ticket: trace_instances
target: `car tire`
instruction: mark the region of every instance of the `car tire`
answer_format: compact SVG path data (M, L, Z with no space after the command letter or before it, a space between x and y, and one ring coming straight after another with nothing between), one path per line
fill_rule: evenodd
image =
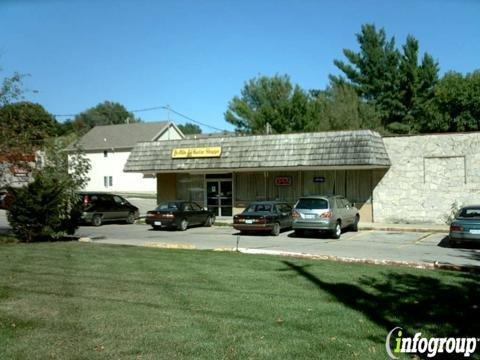
M358 226L360 218L358 214L355 217L354 223L352 224L351 229L352 231L357 232L358 232Z
M339 220L336 224L334 229L332 233L332 237L335 239L339 239L341 235L341 223Z
M98 214L97 214L92 217L92 225L97 227L102 225L102 216Z
M205 227L211 227L214 223L215 220L214 217L210 216L209 215L204 224Z
M135 222L135 217L134 213L130 212L127 217L125 221L126 221L127 224L134 224Z
M152 225L152 229L155 230L160 230L161 228L161 226L158 226Z
M182 219L180 223L179 228L182 232L183 231L187 230L188 226L188 221L186 219Z
M278 223L274 223L274 225L271 231L271 234L274 236L279 236L281 228L280 229L280 224Z

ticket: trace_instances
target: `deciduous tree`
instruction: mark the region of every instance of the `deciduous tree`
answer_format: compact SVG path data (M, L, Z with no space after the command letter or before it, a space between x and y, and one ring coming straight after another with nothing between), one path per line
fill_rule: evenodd
M202 132L201 128L196 124L190 123L186 122L188 123L183 124L179 124L178 127L185 135L194 134L201 134Z
M66 122L63 127L72 127L78 135L83 135L96 125L103 125L122 124L138 122L141 120L136 118L133 113L129 112L124 106L117 102L105 101L77 115L70 124Z
M282 76L276 75L272 77L263 76L252 79L245 83L240 96L236 96L229 102L225 117L226 121L236 126L236 131L243 133L259 134L266 133L267 123L273 132L278 133L302 131L311 120L312 116L310 105L310 95L297 85L293 85L287 75Z

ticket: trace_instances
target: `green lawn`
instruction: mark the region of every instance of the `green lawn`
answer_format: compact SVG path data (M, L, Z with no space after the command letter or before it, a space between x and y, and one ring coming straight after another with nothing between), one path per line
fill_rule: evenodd
M399 325L409 332L421 331L423 335L442 336L479 335L479 276L461 273L295 259L289 258L187 250L171 250L64 242L33 244L0 244L0 359L96 358L147 359L203 358L208 359L263 358L386 359L384 344L387 331Z

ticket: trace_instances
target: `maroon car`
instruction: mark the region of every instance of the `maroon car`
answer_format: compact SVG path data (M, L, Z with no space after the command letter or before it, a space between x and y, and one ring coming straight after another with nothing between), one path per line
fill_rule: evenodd
M152 226L153 229L159 229L163 227L174 228L184 231L191 225L198 225L211 226L215 221L215 215L210 211L201 207L201 206L194 202L184 201L170 201L159 204L156 210L148 211L146 215L146 223Z
M287 228L291 228L292 224L292 207L288 204L284 202L270 201L266 202L254 202L248 205L246 209L240 214L234 216L233 223L233 227L241 232L262 231L269 231L273 236L278 236L281 230Z

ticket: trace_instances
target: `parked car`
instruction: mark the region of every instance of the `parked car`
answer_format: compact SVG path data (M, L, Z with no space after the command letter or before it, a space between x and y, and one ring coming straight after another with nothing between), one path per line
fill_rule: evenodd
M81 198L83 209L81 217L82 222L94 225L95 226L99 226L106 222L119 221L124 221L129 224L133 224L139 215L139 209L122 197L116 194L96 192L80 192L79 195Z
M480 205L464 206L458 211L453 221L450 226L449 239L450 244L453 245L462 243L467 242L473 243L480 242Z
M292 208L288 203L271 201L269 202L254 202L248 205L246 209L240 214L234 216L233 221L233 227L241 232L256 231L269 231L273 236L278 236L281 230L292 226Z
M331 233L332 237L338 239L341 235L342 229L350 228L354 231L358 231L358 225L360 218L357 208L351 205L348 200L341 196L309 196L300 198L294 207L293 216L293 223L292 227L297 235L301 235L307 230L314 230Z
M9 209L12 201L13 200L12 195L5 190L0 190L0 209L7 210Z
M159 229L162 227L175 228L184 231L191 225L197 225L212 226L215 221L215 217L214 213L194 202L184 201L170 201L166 202L163 202L154 210L146 212L146 223L152 226L153 229Z

